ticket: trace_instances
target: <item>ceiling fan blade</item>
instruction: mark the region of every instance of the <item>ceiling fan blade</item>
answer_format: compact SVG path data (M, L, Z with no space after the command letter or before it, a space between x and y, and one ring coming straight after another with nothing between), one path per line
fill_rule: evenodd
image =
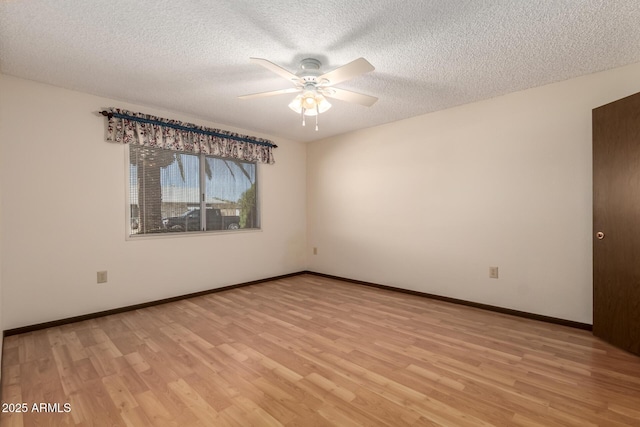
M365 59L361 57L347 64L322 75L317 78L321 85L333 85L350 79L365 73L375 70L375 68ZM329 82L324 82L325 79Z
M251 99L255 98L266 97L275 95L293 93L302 91L301 90L301 88L297 87L295 88L291 88L272 91L244 95L237 98L242 99Z
M330 88L326 88L319 90L323 95L327 97L358 104L369 107L373 105L379 98L372 96L354 92L342 89L332 87Z
M302 80L294 74L274 63L265 59L257 58L250 58L250 62L256 64L260 65L269 70L294 83L298 83Z

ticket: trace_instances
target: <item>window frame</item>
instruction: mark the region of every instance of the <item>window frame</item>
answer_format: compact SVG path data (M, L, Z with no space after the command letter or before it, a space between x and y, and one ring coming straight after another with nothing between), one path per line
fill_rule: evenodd
M136 234L132 234L131 196L130 185L131 173L130 175L131 144L124 144L124 160L125 177L124 182L125 198L125 240L139 240L169 238L181 238L189 236L200 236L241 233L262 232L262 209L260 185L261 175L260 168L258 166L259 162L250 162L239 159L229 159L247 163L254 164L255 168L255 189L257 220L257 226L253 228L247 228L211 230L203 230L206 226L206 215L200 215L200 230L193 231L157 233ZM225 160L230 160L223 157L211 155L203 153L192 153L186 152L183 154L197 155L199 160L200 209L206 206L206 201L203 201L202 190L206 182L206 175L204 172L204 163L207 157Z

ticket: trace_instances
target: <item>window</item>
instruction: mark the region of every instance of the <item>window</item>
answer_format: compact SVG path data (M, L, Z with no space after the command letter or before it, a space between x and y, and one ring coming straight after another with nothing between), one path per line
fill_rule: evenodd
M194 154L136 145L130 145L129 203L131 216L129 235L144 235L162 233L181 233L259 228L259 220L256 190L257 185L256 164L236 159L221 158L200 154Z

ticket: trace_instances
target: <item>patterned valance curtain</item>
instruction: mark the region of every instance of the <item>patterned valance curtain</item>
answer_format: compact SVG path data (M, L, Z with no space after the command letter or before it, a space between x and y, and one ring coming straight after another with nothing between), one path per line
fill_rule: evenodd
M182 122L129 111L116 108L109 108L101 113L107 117L107 141L117 143L138 145L156 148L161 148L184 152L208 154L224 158L233 158L253 162L274 164L273 149L278 147L268 140Z

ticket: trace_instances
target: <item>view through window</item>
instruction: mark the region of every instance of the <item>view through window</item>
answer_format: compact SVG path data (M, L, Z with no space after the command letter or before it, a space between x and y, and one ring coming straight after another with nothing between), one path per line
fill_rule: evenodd
M129 199L131 216L130 235L145 235L159 233L178 233L259 228L259 218L257 205L257 190L256 164L235 159L221 158L162 149L130 145L130 160Z

